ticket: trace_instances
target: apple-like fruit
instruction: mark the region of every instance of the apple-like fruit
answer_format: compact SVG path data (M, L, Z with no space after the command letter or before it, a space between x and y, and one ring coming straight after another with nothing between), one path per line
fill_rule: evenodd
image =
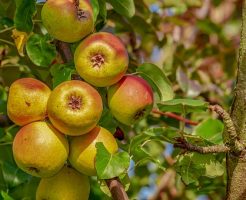
M89 83L95 86L99 87L103 87L111 85L115 83L120 80L125 73L128 67L128 54L126 49L121 41L117 37L112 34L104 32L100 32L91 35L84 39L77 48L74 56L75 66L80 76Z
M30 78L21 78L12 83L10 87L9 92L7 104L7 112L10 119L16 124L22 126L32 122L40 120L44 120L47 114L47 103L49 96L51 92L48 86L36 79Z
M98 126L91 131L87 134L77 137L75 137L71 138L70 145L70 149L69 160L72 166L80 172L89 176L97 175L96 174L95 163L96 152L96 148L95 146L97 142L102 142L107 150L112 154L118 151L118 147L117 143L114 137L109 131L102 127Z
M47 108L48 116L53 126L63 133L69 135L76 136L84 134L92 130L96 125L100 119L103 108L102 100L100 95L97 90L85 82L77 80L70 80L62 83L55 88L51 93L48 103Z
M13 155L16 163L19 168L28 173L34 176L41 177L50 177L56 174L64 165L67 159L69 151L68 143L66 137L61 133L56 130L52 125L47 122L37 121L39 122L33 122L21 128L17 133L14 139L13 144Z
M93 17L93 13L91 5L89 0L48 0L44 5L41 12L41 16L43 24L49 33L55 38L64 42L68 42L70 43L75 42L80 40L93 31L94 27Z
M69 200L88 200L90 191L90 185L88 177L82 174L81 174L72 168L67 166L64 166L57 174L49 178L45 178L41 179L36 192L36 200Z
M108 105L114 117L120 122L127 125L131 125L137 122L142 119L147 115L148 115L151 110L153 106L153 93L152 89L148 83L144 79L137 76L131 75L126 75L117 83L108 88Z

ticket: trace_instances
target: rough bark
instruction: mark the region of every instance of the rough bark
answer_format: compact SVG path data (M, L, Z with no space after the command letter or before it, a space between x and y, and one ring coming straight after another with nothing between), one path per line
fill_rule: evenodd
M244 144L246 144L246 130L245 126L246 118L246 1L243 1L242 24L241 40L240 44L238 64L238 69L237 82L234 94L234 100L231 109L231 117L236 129L238 140ZM227 200L246 200L246 186L245 182L246 178L246 148L240 154L228 153L227 158L227 174L228 178L227 185Z

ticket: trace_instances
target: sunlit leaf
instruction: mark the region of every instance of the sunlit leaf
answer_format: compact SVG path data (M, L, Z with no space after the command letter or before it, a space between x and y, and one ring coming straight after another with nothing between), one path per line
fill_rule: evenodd
M103 144L104 143L98 142L96 145L97 150L96 159L96 167L97 175L99 179L108 179L119 176L120 175L126 172L129 166L130 162L130 157L128 153L126 152L119 152L114 154L110 154Z
M208 103L201 100L185 99L173 99L173 100L162 102L158 102L157 104L160 110L164 112L168 111L169 112L184 113L199 112L204 111L207 109Z
M135 13L135 8L134 1L132 0L123 0L125 1L119 0L107 0L107 2L108 2L112 5L115 10L115 11L124 16L128 17L132 17Z
M162 70L153 64L147 63L145 63L143 64L137 68L137 72L150 83L153 88L157 92L159 96L162 101L165 101L173 99L174 95L174 93L170 82L163 72L162 71Z

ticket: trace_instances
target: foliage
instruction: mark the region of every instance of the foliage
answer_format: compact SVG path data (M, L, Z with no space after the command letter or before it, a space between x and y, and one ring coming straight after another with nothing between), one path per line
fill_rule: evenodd
M125 1L115 0L91 0L95 21L96 31L105 31L112 32L121 38L128 50L130 61L128 73L133 73L141 76L149 82L155 93L155 107L164 112L172 112L200 123L195 127L178 121L169 117L153 113L132 127L126 127L115 120L106 105L106 89L98 89L104 101L104 112L100 121L100 125L114 132L117 126L122 129L125 137L123 141L118 141L121 151L114 155L110 155L101 143L97 143L97 151L96 166L99 179L106 179L119 176L123 183L128 186L128 194L131 199L146 199L156 193L160 186L159 182L171 169L176 171L171 189L176 189L176 199L195 199L202 194L215 199L223 199L225 195L225 154L214 154L202 156L196 153L185 153L179 149L174 149L173 145L178 137L183 136L192 144L198 144L202 146L222 143L223 123L207 110L208 103L216 103L228 107L232 100L231 94L234 83L236 50L239 42L240 18L238 11L241 5L233 1L167 0L163 1L141 0L129 0ZM0 114L6 115L6 105L8 88L13 81L22 77L34 77L46 83L52 88L66 80L70 80L72 75L76 73L73 63L63 63L55 48L54 40L45 30L40 19L40 11L42 7L43 1L25 0L2 0L0 5ZM25 199L34 199L35 192L39 179L30 176L19 170L13 160L11 148L11 143L19 127L9 125L0 128L0 200ZM104 184L98 185L98 180L92 177L91 199L108 199ZM75 43L70 46L74 50L79 43ZM15 30L20 31L16 36Z

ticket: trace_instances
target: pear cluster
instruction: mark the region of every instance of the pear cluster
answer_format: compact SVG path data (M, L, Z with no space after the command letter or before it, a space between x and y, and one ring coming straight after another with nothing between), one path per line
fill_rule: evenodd
M97 175L95 167L96 147L96 142L102 142L107 150L112 154L118 151L118 146L113 134L106 129L98 125L104 107L108 107L115 118L121 123L130 126L142 119L149 113L153 105L153 93L151 88L145 80L135 75L126 74L129 63L127 50L119 38L110 33L102 32L90 34L93 30L94 23L91 5L88 0L48 0L44 5L41 13L43 24L47 30L54 38L66 42L74 42L82 40L75 50L74 59L75 67L82 80L72 80L61 83L52 90L45 83L33 78L23 78L16 81L10 86L7 105L8 116L13 122L21 127L13 140L13 155L18 167L27 173L42 178L38 187L36 195L36 200L48 199L53 200L88 199L90 188L88 176L93 176ZM103 106L102 98L97 89L99 87L107 87L107 103Z

